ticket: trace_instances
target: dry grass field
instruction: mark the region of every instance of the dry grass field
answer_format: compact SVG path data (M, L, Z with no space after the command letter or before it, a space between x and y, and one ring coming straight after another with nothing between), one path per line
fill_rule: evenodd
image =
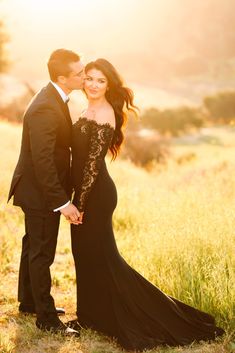
M195 344L189 347L163 348L159 346L150 353L228 353L235 352L234 332L235 328L235 174L235 133L224 137L228 143L224 146L205 144L194 146L172 146L173 154L172 158L166 166L153 168L150 172L136 167L129 162L120 160L107 164L118 189L119 203L115 212L114 223L116 238L120 252L131 265L149 280L167 293L214 315L217 321L226 331L226 336L216 342ZM1 146L0 171L0 329L0 353L122 353L121 348L109 339L89 330L83 330L80 339L68 339L61 336L44 333L37 329L34 323L35 318L18 315L17 288L18 267L23 233L23 217L20 209L6 203L7 193L12 173L17 160L22 127L2 122L0 126ZM66 310L66 316L61 319L66 321L75 317L75 274L70 245L69 226L62 218L56 257L52 268L53 286L52 290L57 306L63 306Z

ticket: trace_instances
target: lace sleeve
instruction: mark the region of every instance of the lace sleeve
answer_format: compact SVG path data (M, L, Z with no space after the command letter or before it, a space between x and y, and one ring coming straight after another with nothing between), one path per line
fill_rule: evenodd
M85 165L83 173L83 179L79 198L78 203L78 210L82 213L84 210L86 201L89 194L95 182L98 175L101 164L104 159L110 145L113 135L114 129L108 124L92 124L91 130L89 151L87 159Z

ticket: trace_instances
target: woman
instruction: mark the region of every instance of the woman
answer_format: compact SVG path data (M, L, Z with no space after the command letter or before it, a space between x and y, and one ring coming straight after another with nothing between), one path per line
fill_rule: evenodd
M135 111L132 91L124 86L114 67L104 59L99 59L88 64L85 69L86 76L84 85L84 89L88 100L88 107L73 127L73 149L72 175L75 192L73 201L81 213L80 225L71 225L72 241L72 248L76 269L78 297L77 315L78 319L69 323L72 327L78 329L79 325L89 327L115 338L126 349L140 350L149 349L161 344L176 345L190 344L194 340L209 340L223 334L223 330L215 326L214 318L209 315L166 295L144 278L127 264L119 253L116 245L112 227L112 215L117 203L116 188L106 168L105 155L109 149L114 160L117 155L123 140L122 126L125 120L124 108Z

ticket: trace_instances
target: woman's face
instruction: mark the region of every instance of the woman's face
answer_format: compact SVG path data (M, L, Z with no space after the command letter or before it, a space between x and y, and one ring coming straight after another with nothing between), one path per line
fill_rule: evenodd
M84 89L87 95L88 99L97 99L101 98L105 95L108 85L108 81L107 79L101 71L94 68L87 71L87 72L85 76L84 87Z

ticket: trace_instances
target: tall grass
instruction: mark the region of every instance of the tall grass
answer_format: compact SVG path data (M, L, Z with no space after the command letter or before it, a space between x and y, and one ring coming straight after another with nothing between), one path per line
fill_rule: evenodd
M235 163L234 158L235 146L226 147L201 145L197 147L174 147L175 156L191 153L195 154L195 158L180 166L172 159L163 170L154 169L149 173L143 169L137 168L127 161L108 162L108 166L118 189L119 201L114 218L115 234L119 249L129 264L166 293L215 316L218 324L226 329L227 334L223 340L210 344L204 344L175 348L157 348L150 352L215 353L232 352L235 348L232 342L232 335L235 328L235 238L234 234L235 216ZM0 278L0 325L1 329L0 340L0 352L35 353L53 352L74 353L120 353L121 349L108 339L88 330L84 331L80 339L65 340L58 335L45 334L36 329L32 318L23 318L17 315L17 285L18 267L23 229L23 219L20 210L11 205L6 205L6 197L11 177L17 159L20 143L21 127L0 123L2 149L0 181L1 185L0 194L0 259L1 263ZM62 219L55 262L52 267L53 285L52 291L58 305L65 307L67 314L65 321L74 317L76 299L75 294L75 277L73 261L70 249L69 225Z

